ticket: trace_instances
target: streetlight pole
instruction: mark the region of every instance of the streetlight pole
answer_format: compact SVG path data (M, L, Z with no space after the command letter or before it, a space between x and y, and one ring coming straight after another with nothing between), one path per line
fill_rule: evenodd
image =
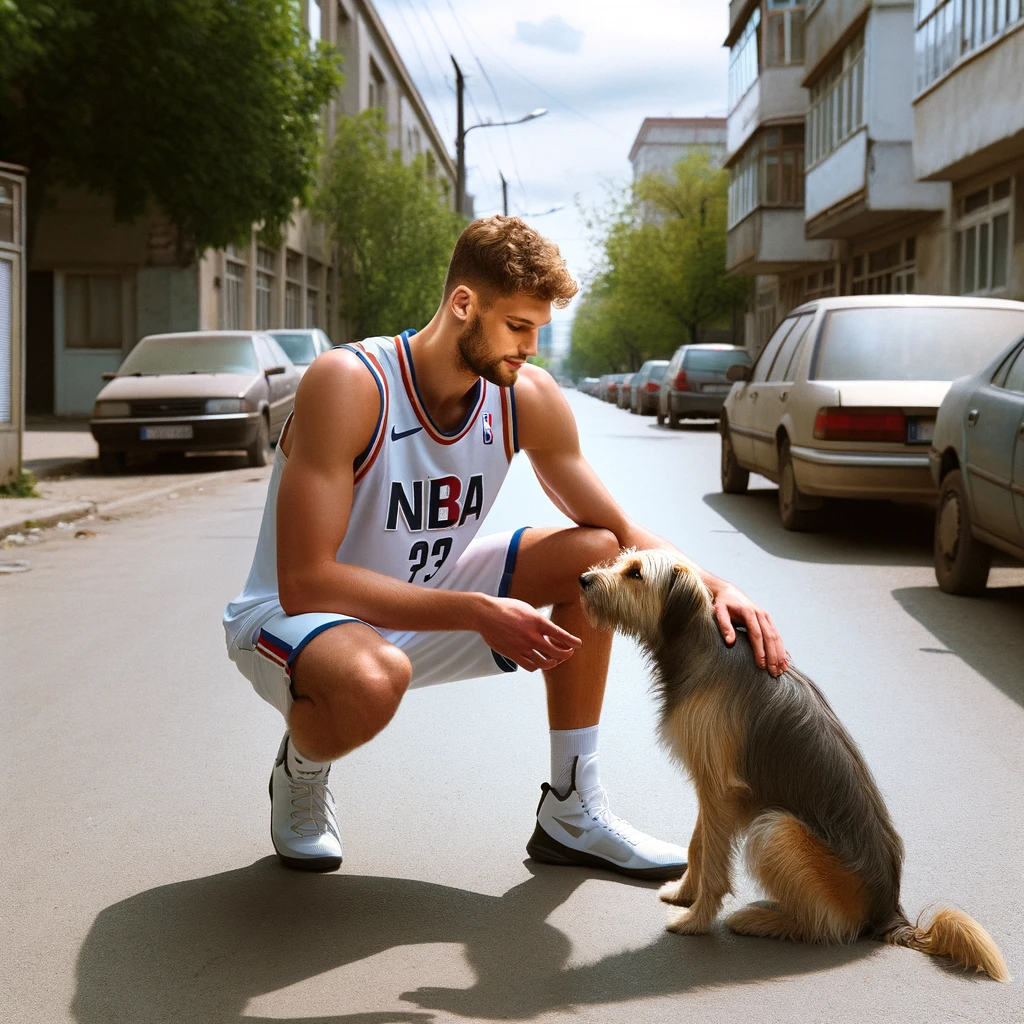
M503 215L507 218L509 214L508 199L508 184L502 172L499 171L499 175L501 180L502 186L503 208Z

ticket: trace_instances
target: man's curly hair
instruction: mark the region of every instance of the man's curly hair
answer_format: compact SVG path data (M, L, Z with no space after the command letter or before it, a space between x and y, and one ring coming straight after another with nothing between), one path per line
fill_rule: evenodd
M527 295L551 302L557 309L566 308L580 286L571 276L557 246L519 218L498 215L473 221L464 229L456 243L446 277L444 292L446 299L456 287L462 284L481 292L483 301L487 303L500 296Z

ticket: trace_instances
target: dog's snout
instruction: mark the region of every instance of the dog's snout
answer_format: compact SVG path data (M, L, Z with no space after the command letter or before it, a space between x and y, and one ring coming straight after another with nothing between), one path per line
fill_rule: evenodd
M584 573L579 578L580 587L585 590L592 586L594 582L594 578L592 573Z

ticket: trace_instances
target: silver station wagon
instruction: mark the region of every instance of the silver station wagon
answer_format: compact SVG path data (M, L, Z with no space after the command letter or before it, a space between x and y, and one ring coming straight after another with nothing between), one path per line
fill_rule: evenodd
M784 527L796 531L815 527L826 497L840 497L934 503L937 496L927 460L938 410L953 380L979 370L1024 331L1024 303L965 297L876 295L823 299L802 305L789 314L763 349L752 370L736 366L727 373L735 383L726 399L720 423L722 490L728 493L745 492L751 470L779 484L779 510Z

